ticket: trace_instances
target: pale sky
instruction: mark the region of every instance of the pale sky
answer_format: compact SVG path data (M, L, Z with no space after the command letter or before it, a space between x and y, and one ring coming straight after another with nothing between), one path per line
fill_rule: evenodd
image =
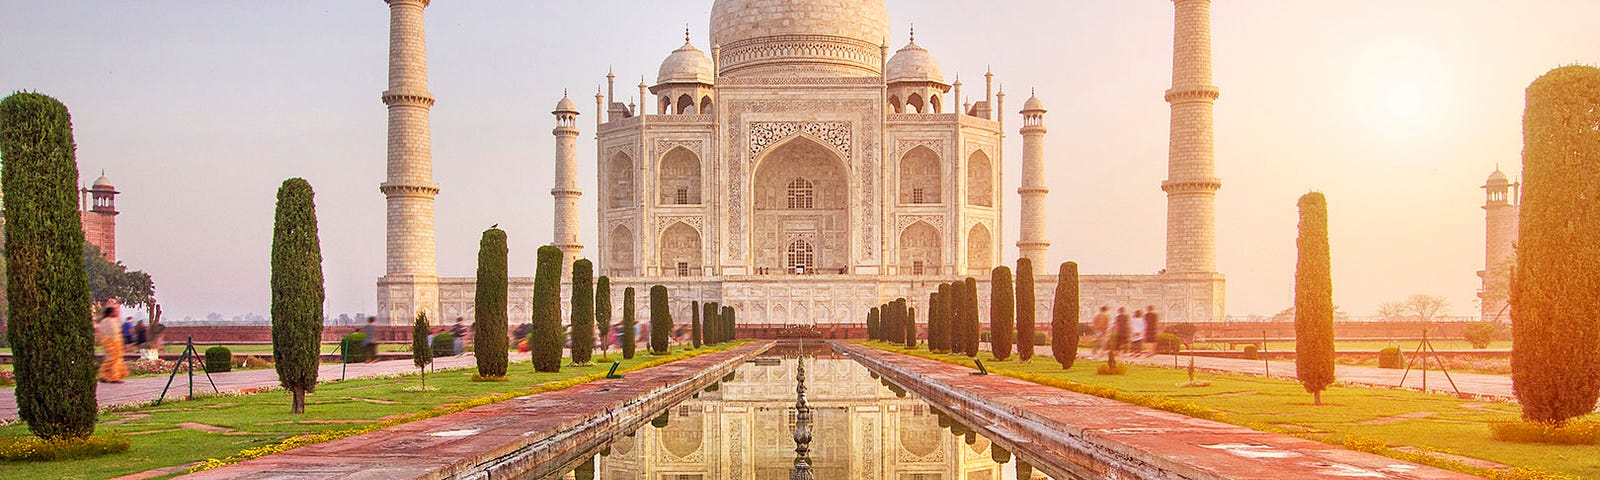
M1414 292L1446 296L1454 313L1472 314L1483 256L1482 181L1498 164L1515 178L1520 170L1522 91L1536 76L1562 64L1600 64L1600 3L1592 0L1215 0L1213 14L1216 82L1223 93L1216 106L1219 268L1227 277L1228 314L1273 313L1292 304L1296 197L1314 188L1329 196L1336 304L1358 316ZM386 84L388 10L380 1L1 1L0 92L34 90L60 98L73 112L81 180L87 184L104 168L119 188L119 259L154 276L163 307L175 317L268 311L268 260L275 190L285 177L304 176L316 187L330 314L374 311L376 277L383 274L384 232L385 110L378 96ZM1085 273L1152 273L1164 266L1164 193L1168 111L1161 94L1170 85L1172 5L1166 0L888 0L897 50L914 22L918 41L937 57L949 82L959 72L970 92L980 90L983 68L991 65L1008 96L1005 185L1007 258L1014 258L1021 148L1017 110L1032 87L1047 104L1051 259L1079 261ZM534 247L551 240L552 107L566 88L583 107L614 66L626 101L643 74L652 83L660 61L681 43L685 23L703 51L711 0L435 1L426 13L433 111L439 275L472 276L480 231L497 222L510 233L512 275L532 275ZM579 156L585 212L594 212L593 112L584 106ZM581 224L587 241L596 235L592 217Z

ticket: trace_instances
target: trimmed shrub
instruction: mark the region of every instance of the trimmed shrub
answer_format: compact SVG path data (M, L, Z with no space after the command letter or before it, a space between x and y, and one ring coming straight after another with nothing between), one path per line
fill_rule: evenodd
M729 341L737 339L737 310L730 306L723 306L719 315L719 319L725 326L725 331L722 335Z
M622 320L620 335L620 347L624 359L632 359L635 355L637 340L636 306L635 301L635 288L630 286L624 288Z
M570 353L572 364L580 366L591 365L595 334L594 314L593 266L591 260L580 259L573 262L570 316Z
M597 340L603 355L608 355L608 349L611 342L610 339L612 311L610 281L608 276L601 275L597 280L595 294L595 327L597 334Z
M231 351L227 348L222 346L214 346L207 349L204 354L205 358L205 363L204 372L211 373L230 372L232 367L231 363L232 357Z
M1523 120L1523 181L1518 240L1510 299L1513 337L1512 382L1525 421L1557 424L1593 412L1600 395L1600 324L1600 295L1595 295L1595 286L1600 283L1600 204L1600 195L1600 69L1588 66L1565 66L1541 75L1526 90L1526 105Z
M1259 346L1252 344L1250 345L1246 345L1243 349L1243 358L1247 360L1260 360L1259 351Z
M1015 331L1015 304L1013 279L1009 267L997 266L991 270L990 324L991 338L990 344L992 353L997 360L1002 361L1010 359Z
M668 342L673 323L671 316L666 287L662 285L656 285L651 287L650 293L651 331L650 347L653 354L662 355L668 353Z
M362 344L366 337L365 333L356 332L344 336L341 341L341 361L345 363L349 363L355 360L369 360L364 349L362 348Z
M938 351L937 345L935 344L938 326L939 304L939 295L936 291L929 294L927 313L927 332L925 342L930 351Z
M1126 374L1128 368L1126 364L1120 364L1104 363L1098 365L1096 368L1096 374L1101 375L1121 375Z
M292 178L283 182L278 192L276 217L271 257L271 308L274 363L281 385L292 393L291 413L304 413L305 395L314 391L317 382L325 291L313 192L309 183L299 178Z
M1405 359L1403 351L1398 347L1388 347L1380 350L1378 357L1378 364L1379 368L1392 369L1401 369L1405 367Z
M965 331L962 336L966 343L964 347L964 353L970 357L976 357L979 351L979 335L981 327L981 320L979 315L976 279L969 276L964 282L963 315L965 319Z
M1491 322L1481 322L1469 322L1465 327L1463 333L1463 337L1471 344L1474 349L1486 349L1495 339L1501 335L1502 329L1501 325Z
M1031 260L1027 258L1019 258L1017 264L1015 294L1016 347L1019 359L1024 362L1030 361L1034 353L1035 342L1029 340L1035 339L1036 315L1035 284Z
M905 331L904 335L906 342L906 346L913 349L917 347L917 335L916 312L914 307L906 307L906 314Z
M871 340L877 341L882 339L880 320L880 312L878 307L872 307L867 314L868 336L870 341Z
M91 311L91 297L83 258L84 238L78 210L78 175L70 115L63 103L43 94L17 92L0 102L0 189L6 193L3 205L8 329L7 342L13 349L18 413L34 435L60 442L80 442L92 434L97 416L94 330L85 313Z
M563 266L563 254L559 248L547 245L536 249L537 260L531 314L532 318L529 345L533 365L536 372L560 372L564 331L560 317L560 284Z
M693 348L697 349L702 346L701 307L699 301L691 301L691 344Z
M1155 340L1156 344L1156 353L1163 354L1177 354L1181 349L1182 339L1176 335L1168 333L1162 333L1157 335Z
M482 377L504 377L507 373L509 355L507 298L508 300L507 240L506 233L497 227L484 231L480 240L474 301L473 346L478 375Z
M1047 346L1051 345L1051 338L1043 332L1035 331L1033 334L1033 345L1040 346Z
M1297 378L1307 391L1313 394L1315 405L1321 405L1320 395L1334 380L1334 345L1332 283L1326 198L1319 191L1304 194L1299 200L1300 219L1295 289L1296 366Z
M433 357L444 357L456 355L454 342L455 338L453 334L447 333L440 333L433 336L431 343L431 351Z
M954 305L955 289L953 283L941 283L937 289L938 303L938 325L936 330L930 330L930 343L936 342L935 349L940 352L953 352L952 326L955 318Z
M1065 369L1071 368L1076 359L1079 341L1080 309L1078 266L1075 262L1063 262L1060 267L1053 305L1052 332L1051 346L1054 359Z
M425 387L426 368L439 353L435 351L438 344L437 340L430 346L428 342L428 336L431 332L431 328L425 312L419 312L413 323L412 340L411 346L413 363L421 371L421 384Z

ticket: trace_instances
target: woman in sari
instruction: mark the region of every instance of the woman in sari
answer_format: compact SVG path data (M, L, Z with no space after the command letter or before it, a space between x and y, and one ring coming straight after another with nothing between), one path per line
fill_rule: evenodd
M102 317L96 327L97 341L105 353L99 369L99 381L107 383L122 383L122 378L126 377L127 373L123 358L123 347L119 306L114 302L102 310Z

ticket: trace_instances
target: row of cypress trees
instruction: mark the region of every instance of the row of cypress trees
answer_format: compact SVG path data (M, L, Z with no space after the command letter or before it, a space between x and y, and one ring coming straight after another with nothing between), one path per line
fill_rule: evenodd
M1030 259L1018 260L1017 275L1013 277L1009 268L1002 266L993 269L990 314L991 323L990 340L992 352L997 359L1005 360L1011 357L1013 345L1020 360L1029 361L1033 355L1036 318L1033 269ZM977 315L976 279L969 278L963 281L940 284L929 296L927 316L927 338L930 351L944 353L953 352L975 357L981 338L981 322ZM1078 318L1077 264L1065 261L1062 266L1055 296L1055 315L1052 319L1053 332L1052 355L1065 366L1069 368L1076 355ZM868 333L870 339L901 343L908 343L892 333L898 314L893 303L874 308L868 314Z

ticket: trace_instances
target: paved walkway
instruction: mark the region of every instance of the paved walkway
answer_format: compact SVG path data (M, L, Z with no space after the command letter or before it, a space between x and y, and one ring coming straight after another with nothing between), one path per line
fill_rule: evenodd
M1264 432L1068 391L999 375L971 375L971 368L835 341L834 346L859 359L871 369L969 423L999 434L987 436L1016 444L1037 468L1044 464L1084 478L1175 478L1205 480L1246 480L1372 478L1419 480L1469 479L1477 477L1414 464L1295 437Z
M126 380L120 384L97 383L97 402L101 408L154 401L159 398L169 376L161 375ZM218 391L225 393L279 386L276 370L269 368L210 374ZM344 373L346 379L352 379L418 371L410 359L348 364ZM16 398L12 388L0 389L0 422L15 421L19 416ZM448 369L477 365L471 353L435 359L435 369ZM182 398L189 391L185 369L173 381L166 398ZM341 373L341 364L324 364L320 367L318 377L320 381L339 380ZM194 392L211 392L211 386L202 372L196 371ZM512 353L512 360L526 360L529 354Z
M1437 369L1431 369L1424 375L1420 368L1412 369L1408 375L1404 369L1385 369L1370 367L1338 365L1335 371L1335 378L1341 382L1361 385L1393 388L1402 386L1401 379L1405 377L1403 388L1423 390L1425 377L1427 392L1454 394L1450 381L1465 396L1501 400L1515 400L1510 376L1450 372L1449 379ZM1271 378L1296 379L1295 362L1251 360L1207 357L1194 357L1196 369L1212 372L1235 373L1257 376L1265 376L1269 373ZM1158 355L1143 357L1130 357L1120 354L1117 360L1129 363L1155 366L1174 367L1173 355ZM1179 356L1176 360L1179 368L1188 368L1189 356ZM1105 355L1099 355L1095 359L1104 360Z

